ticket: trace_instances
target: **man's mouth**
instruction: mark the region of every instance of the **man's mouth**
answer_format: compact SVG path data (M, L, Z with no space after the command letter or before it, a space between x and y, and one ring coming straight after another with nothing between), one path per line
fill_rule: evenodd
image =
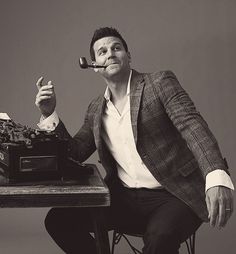
M118 62L112 62L114 63L109 63L106 67L119 64Z

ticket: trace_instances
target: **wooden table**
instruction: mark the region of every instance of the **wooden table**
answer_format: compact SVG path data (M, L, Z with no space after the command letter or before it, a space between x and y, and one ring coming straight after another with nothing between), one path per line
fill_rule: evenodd
M91 175L81 176L78 180L56 181L45 182L14 185L7 185L7 184L0 186L0 207L14 208L25 207L90 207L93 215L94 225L94 231L97 250L99 254L110 254L110 249L109 244L108 233L101 222L103 214L102 212L102 208L110 205L110 196L109 191L102 178L96 166L92 164L89 165L95 170Z

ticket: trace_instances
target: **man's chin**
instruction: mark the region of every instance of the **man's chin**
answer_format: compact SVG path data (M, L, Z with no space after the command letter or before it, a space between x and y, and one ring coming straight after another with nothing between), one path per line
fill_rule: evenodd
M121 68L120 70L119 66L117 66L113 65L115 66L111 65L113 66L109 66L106 68L106 72L108 76L111 76L116 75L120 73L121 73Z

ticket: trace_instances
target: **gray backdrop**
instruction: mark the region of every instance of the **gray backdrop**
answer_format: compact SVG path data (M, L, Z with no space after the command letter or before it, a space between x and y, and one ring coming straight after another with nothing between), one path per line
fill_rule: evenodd
M182 85L190 94L199 110L208 122L210 127L217 138L223 154L227 157L231 169L233 180L236 175L233 171L236 166L235 145L235 132L236 128L235 113L236 78L235 69L236 18L235 13L236 2L228 0L181 0L125 1L101 0L97 1L47 0L38 1L34 0L0 0L0 48L1 52L0 63L0 112L7 112L16 122L35 127L40 115L34 104L34 100L36 92L35 82L42 74L48 80L52 80L55 84L58 102L57 111L66 124L70 132L74 134L81 124L83 120L84 113L90 100L105 89L103 81L94 72L81 70L78 65L78 56L89 56L88 46L94 29L103 26L113 26L119 29L127 41L132 57L132 65L135 69L146 72L170 69L174 71ZM48 209L0 209L0 254L20 253L25 254L62 253L48 237L43 226L43 220ZM236 246L234 237L236 220L234 215L225 229L219 231L211 228L206 224L202 226L197 235L197 253L219 254L224 253L233 254ZM127 245L121 244L120 253L127 253ZM88 161L97 163L97 156L95 155ZM136 243L141 245L140 239Z

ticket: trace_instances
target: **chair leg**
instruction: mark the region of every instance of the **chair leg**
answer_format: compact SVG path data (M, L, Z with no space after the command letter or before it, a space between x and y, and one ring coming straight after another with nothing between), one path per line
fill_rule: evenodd
M192 236L192 243L191 248L192 254L195 254L195 242L196 234L195 232Z
M112 241L112 245L111 254L114 254L115 240L116 236L116 232L114 229L113 234Z
M189 254L195 254L195 244L196 232L192 235L185 241L187 248Z
M113 232L112 243L111 254L114 254L115 249L115 245L117 245L119 243L122 236L122 234L118 233L115 229Z
M113 232L112 243L111 254L114 254L115 249L115 245L117 245L120 241L122 237L124 238L129 246L133 252L135 254L142 254L142 252L135 248L130 242L125 234L120 233L115 230Z

